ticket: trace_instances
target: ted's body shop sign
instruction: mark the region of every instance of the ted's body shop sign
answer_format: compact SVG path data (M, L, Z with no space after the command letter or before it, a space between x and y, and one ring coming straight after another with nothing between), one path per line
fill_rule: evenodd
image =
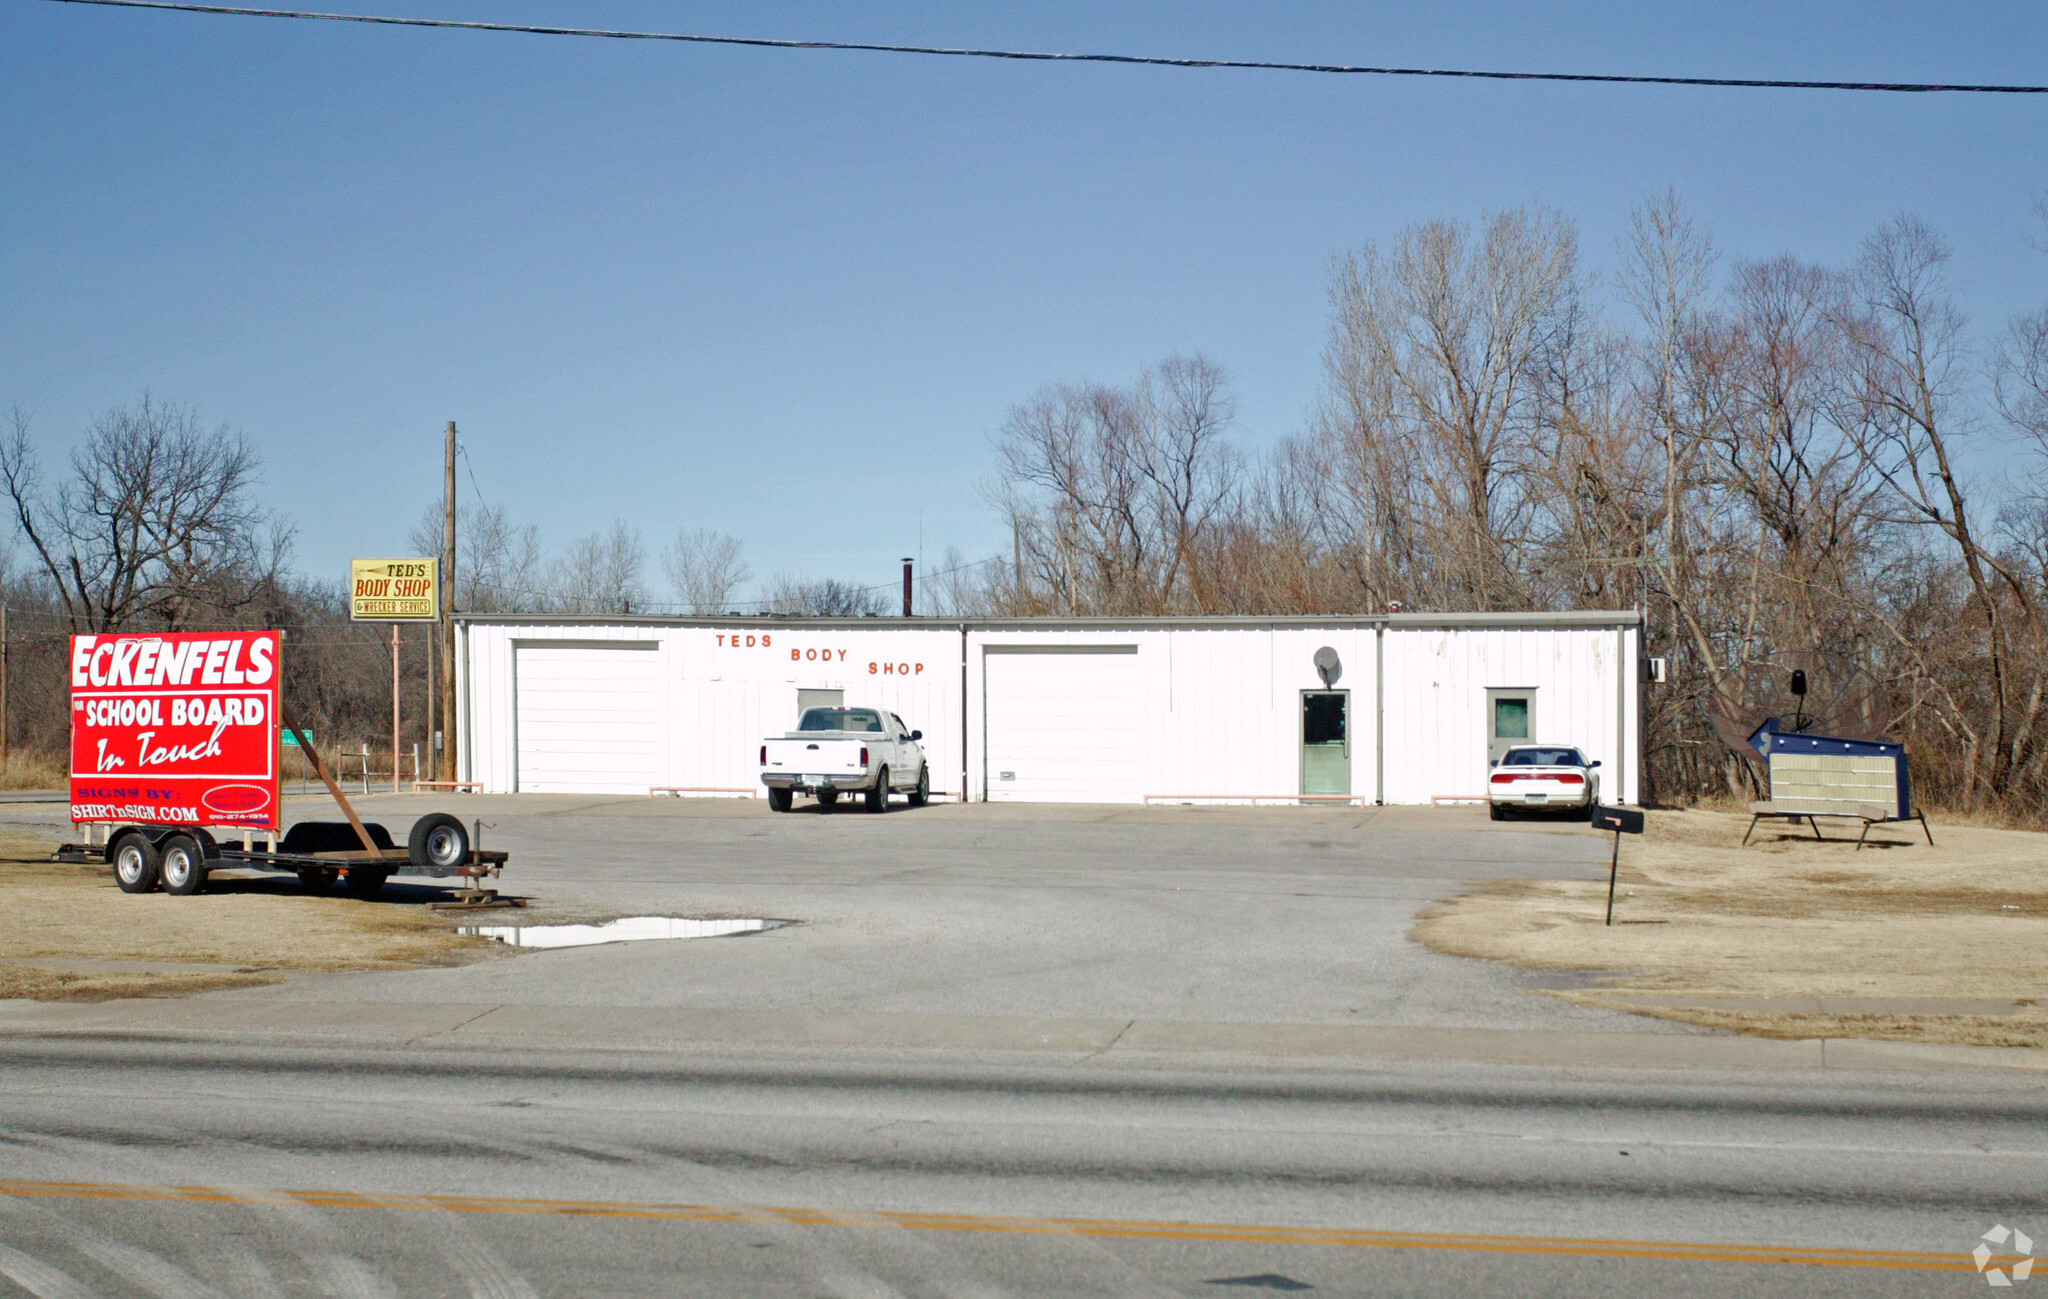
M73 636L70 657L72 726L70 788L73 821L118 821L279 829L277 742L281 635L275 631Z

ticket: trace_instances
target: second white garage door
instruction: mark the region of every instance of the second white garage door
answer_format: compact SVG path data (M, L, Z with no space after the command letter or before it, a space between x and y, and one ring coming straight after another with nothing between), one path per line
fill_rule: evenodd
M990 801L1051 802L1140 802L1143 796L1142 737L1143 684L1136 647L1011 648L989 646L984 656L986 788Z
M662 657L651 641L646 646L611 644L575 645L519 645L515 648L517 789L522 792L646 794L652 786L667 784L663 720Z

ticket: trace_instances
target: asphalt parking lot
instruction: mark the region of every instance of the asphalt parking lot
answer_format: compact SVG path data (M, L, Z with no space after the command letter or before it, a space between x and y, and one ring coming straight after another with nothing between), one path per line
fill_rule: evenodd
M843 1013L1313 1023L1648 1032L1684 1030L1528 994L1560 978L1429 953L1405 937L1417 911L1475 878L1604 875L1606 841L1569 822L1488 823L1481 810L937 805L874 816L855 812L770 814L761 801L600 798L371 796L362 809L399 832L430 806L484 821L484 842L513 853L502 886L536 900L530 921L599 919L636 914L773 917L797 923L746 939L644 943L518 954L454 969L302 978L239 996Z

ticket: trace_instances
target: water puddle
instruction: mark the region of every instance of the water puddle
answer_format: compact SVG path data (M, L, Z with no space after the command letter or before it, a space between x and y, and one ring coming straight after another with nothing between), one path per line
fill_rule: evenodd
M555 948L650 940L711 938L763 932L791 923L786 920L755 918L715 919L657 916L626 917L602 924L461 926L459 933L483 937L510 945L531 948Z

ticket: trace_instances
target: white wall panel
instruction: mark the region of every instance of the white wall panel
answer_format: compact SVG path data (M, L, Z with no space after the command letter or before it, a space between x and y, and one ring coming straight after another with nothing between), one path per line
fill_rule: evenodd
M1136 679L1129 692L1139 727L1139 795L1262 796L1299 792L1300 691L1321 689L1312 656L1323 645L1337 651L1343 668L1334 688L1350 692L1351 792L1392 802L1427 803L1433 795L1478 795L1485 782L1486 688L1535 687L1540 739L1575 743L1602 760L1605 792L1636 798L1640 736L1637 633L1633 626L1433 626L1410 617L1338 625L1070 624L888 627L694 624L686 621L463 623L458 640L463 777L507 793L518 779L516 657L520 644L619 641L653 643L664 691L660 786L756 791L758 742L794 726L798 688L842 688L847 704L887 708L923 732L934 790L983 798L987 650L995 647L1134 646ZM1384 725L1385 771L1376 764L1375 732Z

